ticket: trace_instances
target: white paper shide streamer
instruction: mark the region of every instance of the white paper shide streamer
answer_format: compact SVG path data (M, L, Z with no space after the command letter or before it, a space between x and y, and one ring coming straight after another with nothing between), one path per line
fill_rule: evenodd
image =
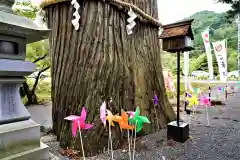
M71 21L76 31L77 30L79 29L79 23L80 17L79 10L80 6L78 2L76 1L78 0L72 0L71 3L75 9L75 12L73 13L74 19Z
M127 33L129 35L133 33L132 30L136 24L134 20L137 18L137 15L133 12L131 8L130 9L128 13L129 17L130 16L127 20L128 24L126 27Z

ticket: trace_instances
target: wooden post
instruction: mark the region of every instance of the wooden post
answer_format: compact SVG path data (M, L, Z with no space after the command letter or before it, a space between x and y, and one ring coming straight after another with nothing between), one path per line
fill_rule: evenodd
M180 51L178 51L177 54L177 123L179 127L180 113Z

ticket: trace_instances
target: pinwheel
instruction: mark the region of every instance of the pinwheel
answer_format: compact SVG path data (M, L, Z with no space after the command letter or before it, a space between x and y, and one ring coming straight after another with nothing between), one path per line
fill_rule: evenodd
M129 119L129 122L132 124L136 125L136 132L138 132L142 130L144 122L145 123L150 123L150 122L146 116L140 116L140 110L138 106L135 112L135 116L134 117Z
M200 100L200 102L202 105L209 106L211 105L210 98L208 97L201 97Z
M157 95L155 93L154 97L153 102L154 100L154 105L157 106L159 102Z
M132 129L136 128L135 127L131 125L128 124L128 114L123 110L121 110L121 119L122 120L118 121L121 131L123 129L128 129L126 130Z
M129 119L129 121L130 123L135 125L135 132L134 143L133 156L133 160L134 160L135 156L134 158L135 150L136 134L138 132L142 130L144 122L145 123L150 123L150 122L146 116L140 116L140 111L139 107L137 107L135 112L135 116L134 117Z
M192 108L194 106L199 104L198 98L194 95L193 94L191 98L187 97L187 101L189 102L189 107Z
M187 97L191 98L193 96L189 93L185 94L187 95Z
M198 88L193 88L193 92L196 94L198 94L200 91L200 89Z
M158 115L156 109L157 104L158 106L159 101L157 96L155 93L153 101L154 105L154 109L156 117L156 119L158 130L160 130L160 128L158 120Z
M217 87L217 91L218 91L216 96L216 100L220 100L221 94L223 91L224 93L224 88L220 87Z
M238 90L240 87L240 81L237 82Z
M101 106L100 109L100 118L104 125L105 128L106 124L106 102L104 101Z
M218 87L218 90L220 93L225 91L224 87Z
M81 144L83 156L84 160L85 160L85 155L83 145L81 131L81 129L88 130L86 129L90 129L94 126L91 124L89 124L85 123L86 117L87 117L87 113L85 107L83 107L81 112L81 116L71 115L63 119L67 120L72 121L72 133L74 137L76 136L77 128L79 128L79 133Z
M127 111L127 113L128 113L130 118L133 118L135 114L135 112L133 111Z
M135 127L131 125L128 124L128 114L123 110L121 110L121 113L122 121L119 122L120 129L122 130L123 129L127 129L128 133L128 137L129 149L129 159L131 160L131 145L129 133L129 130L133 130Z
M111 125L114 126L115 126L113 122L118 122L122 121L122 117L117 115L113 115L112 112L106 109L107 113L107 115L106 119L108 120L109 124L109 135L111 150L111 156L112 160L113 160L113 148L112 144L111 131Z
M113 115L111 111L107 109L106 108L107 114L106 120L108 120L109 124L112 124L110 125L115 126L113 122L118 122L122 121L122 117L117 114L115 115Z
M201 97L200 100L201 104L205 106L205 109L207 117L208 127L210 123L209 122L209 118L208 111L207 107L210 106L211 106L210 97Z
M106 102L104 101L101 106L100 109L100 118L103 123L104 127L106 127L106 118L107 120L106 115ZM110 139L110 137L108 137L108 153L109 153Z
M192 108L193 114L194 116L195 114L195 106L199 104L198 98L194 95L193 94L191 98L187 97L188 104L189 108Z

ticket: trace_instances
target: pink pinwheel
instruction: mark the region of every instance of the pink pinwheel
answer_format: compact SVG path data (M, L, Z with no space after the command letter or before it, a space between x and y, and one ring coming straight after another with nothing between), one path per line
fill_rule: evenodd
M90 129L94 126L91 124L86 124L85 122L87 115L87 113L85 107L83 107L81 112L81 116L71 115L63 119L67 120L72 121L72 133L75 138L76 136L78 125L80 128L78 129L83 129L88 130L86 129Z
M130 118L133 118L135 116L135 112L133 111L127 111L127 113L128 113Z
M100 109L100 118L102 121L105 127L106 125L106 102L104 101L101 106Z
M200 102L202 105L209 106L211 105L210 98L208 97L201 97L200 100Z

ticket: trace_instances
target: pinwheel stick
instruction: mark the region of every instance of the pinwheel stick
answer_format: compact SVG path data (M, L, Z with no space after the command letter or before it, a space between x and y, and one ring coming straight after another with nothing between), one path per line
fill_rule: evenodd
M109 122L109 136L110 142L111 156L112 160L113 160L113 151L112 140L111 133L112 135L111 130L111 123L113 122Z
M136 122L135 126L136 124L134 135L133 149L133 160L135 159L135 155L136 141L136 136L137 130L136 132L137 128L137 122L138 124L137 120Z
M108 153L109 155L110 147L110 137L108 137Z
M207 118L208 126L210 125L208 112L207 105L205 106L206 114Z
M131 160L131 145L130 141L129 128L128 130L128 141L129 147L128 145L129 151L129 159Z
M79 120L78 121L79 133L81 144L82 151L83 157L84 160L85 160L85 154L83 146L82 136L81 132L81 128Z
M158 122L158 117L156 109L156 105L154 105L155 115L156 113L156 118L157 126L158 130L160 130L159 121Z

